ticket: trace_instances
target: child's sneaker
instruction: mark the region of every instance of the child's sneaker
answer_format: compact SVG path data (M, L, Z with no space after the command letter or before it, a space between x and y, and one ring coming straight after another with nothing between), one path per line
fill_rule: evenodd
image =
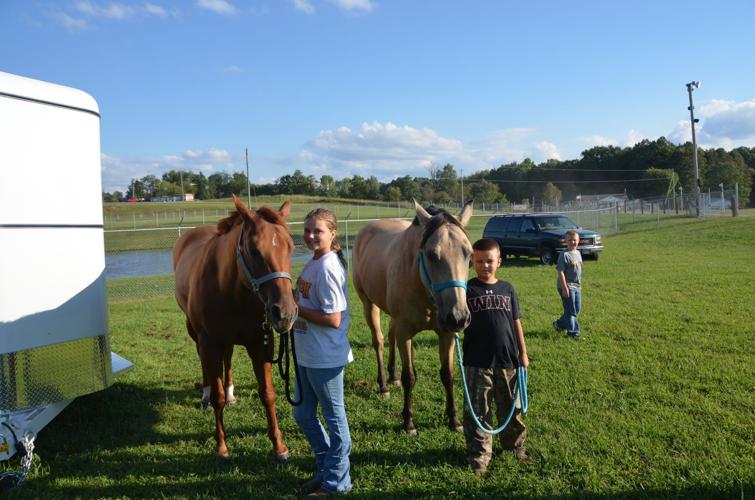
M556 332L559 333L563 331L558 325L558 321L556 319L552 324L553 327Z

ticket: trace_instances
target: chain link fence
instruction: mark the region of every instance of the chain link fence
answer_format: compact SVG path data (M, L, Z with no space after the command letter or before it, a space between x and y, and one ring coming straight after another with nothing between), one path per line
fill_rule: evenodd
M109 298L116 301L133 300L157 296L171 296L175 290L172 266L172 248L182 233L195 226L215 223L228 215L231 209L191 209L156 211L131 215L130 220L126 217L111 216L106 219L105 241L106 257L106 274ZM643 199L622 199L615 197L603 197L577 206L573 203L555 206L541 205L535 210L524 204L476 204L474 216L468 226L471 238L479 238L489 217L494 214L524 212L545 212L566 214L579 226L593 230L605 236L629 230L661 225L665 220L696 215L697 196L684 193L671 196ZM296 246L293 258L294 264L305 262L311 255L303 241L302 219L310 209L325 206L334 211L339 219L339 240L348 257L356 234L368 222L382 218L402 218L411 221L415 211L406 202L392 205L357 202L352 204L329 205L322 203L305 204L297 202L290 218L290 231ZM701 216L732 216L736 195L733 189L716 193L701 193L699 200ZM450 204L443 207L457 215L462 204Z

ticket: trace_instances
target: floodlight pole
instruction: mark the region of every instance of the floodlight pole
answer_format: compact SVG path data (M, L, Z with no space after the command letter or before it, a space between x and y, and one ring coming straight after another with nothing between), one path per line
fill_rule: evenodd
M695 124L700 120L694 118L694 109L692 96L692 92L699 87L700 83L697 81L693 81L686 84L689 97L689 106L692 136L692 151L694 170L694 187L696 198L696 216L700 217L700 185L698 163L696 141Z
M246 167L247 187L247 195L248 201L247 206L251 208L251 181L249 175L249 167L248 152L248 148L245 148Z

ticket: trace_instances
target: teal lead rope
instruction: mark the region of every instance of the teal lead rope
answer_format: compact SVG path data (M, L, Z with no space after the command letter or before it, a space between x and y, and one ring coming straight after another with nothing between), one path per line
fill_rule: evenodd
M514 391L514 395L511 408L508 415L502 425L496 429L489 429L483 426L474 411L466 380L463 363L459 338L459 334L455 334L455 338L457 357L461 373L461 376L465 398L469 411L473 418L478 428L483 432L494 435L498 434L506 428L514 414L516 408L517 398L519 398L522 413L526 414L528 410L527 379L527 369L521 366L517 367L517 379Z

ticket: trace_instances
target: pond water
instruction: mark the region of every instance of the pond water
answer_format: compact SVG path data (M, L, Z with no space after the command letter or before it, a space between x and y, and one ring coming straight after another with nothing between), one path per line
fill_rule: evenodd
M172 250L140 250L108 254L106 254L106 268L105 273L106 279L168 274L173 274L172 261ZM304 262L311 257L311 252L304 248L296 246L292 260L295 263Z

